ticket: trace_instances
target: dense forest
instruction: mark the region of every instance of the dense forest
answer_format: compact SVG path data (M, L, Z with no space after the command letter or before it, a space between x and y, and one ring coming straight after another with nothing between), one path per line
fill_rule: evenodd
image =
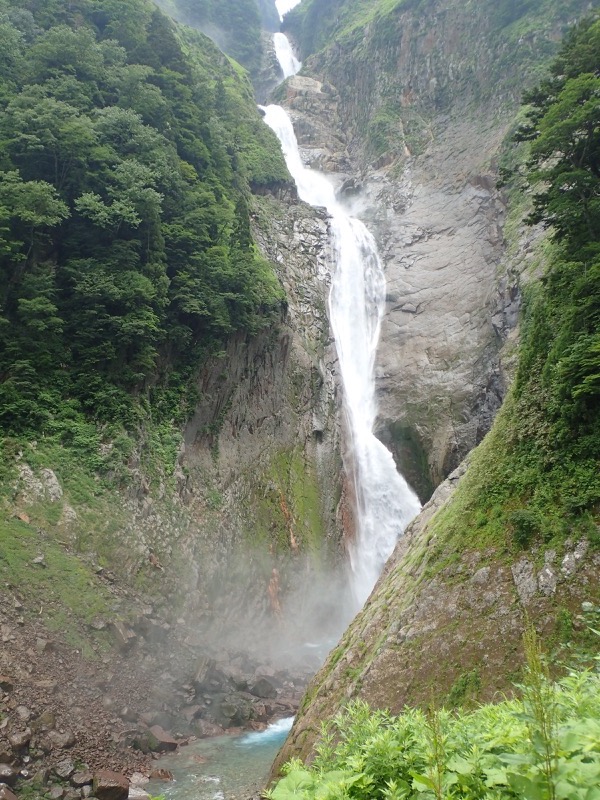
M270 267L259 254L250 233L248 199L252 190L290 180L275 137L259 118L247 77L202 34L180 29L148 0L75 0L67 4L54 0L0 0L0 423L6 434L58 436L69 443L78 427L91 421L133 428L149 415L175 421L185 416L190 380L204 360L235 331L255 332L270 322L281 306L282 293Z
M262 0L227 0L161 0L160 4L176 18L193 27L201 30L213 38L222 49L241 64L254 75L260 68L262 53L261 28L268 30L277 30L279 21L275 11L275 5Z

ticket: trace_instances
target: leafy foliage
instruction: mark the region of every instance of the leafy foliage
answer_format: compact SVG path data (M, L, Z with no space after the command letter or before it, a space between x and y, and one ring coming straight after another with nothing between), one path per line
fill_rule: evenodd
M271 15L264 0L259 3L255 0L166 0L164 4L167 10L186 23L205 32L228 54L253 73L259 71L262 52L261 29L261 20L267 26L273 27L272 13L275 9L274 3L271 4Z
M62 432L86 417L105 424L117 421L133 430L149 417L171 421L185 417L191 377L204 358L236 330L251 334L272 321L283 296L270 267L258 253L250 232L248 199L252 189L287 182L289 178L276 139L259 118L247 78L203 35L179 29L148 0L74 0L0 0L0 307L0 426L15 435Z
M521 700L507 700L496 705L485 705L470 713L453 714L444 710L427 712L411 708L396 718L383 711L374 711L362 702L356 702L325 727L315 763L308 769L300 761L292 761L286 766L287 774L268 794L269 800L338 800L342 798L360 800L404 800L436 798L459 798L463 800L550 800L598 800L600 792L600 676L593 672L573 672L556 684L552 684L537 669ZM551 728L540 729L540 711L546 720L552 717Z
M520 361L515 392L522 416L530 416L534 404L545 423L536 427L534 440L517 444L532 448L548 473L566 462L578 475L580 499L574 511L597 508L600 497L597 472L591 465L600 457L600 255L600 97L600 20L588 19L576 28L567 39L552 70L552 76L525 97L531 104L528 124L521 129L516 138L532 141L527 177L530 186L544 188L534 196L535 210L530 221L551 226L552 237L558 243L540 287L529 292Z

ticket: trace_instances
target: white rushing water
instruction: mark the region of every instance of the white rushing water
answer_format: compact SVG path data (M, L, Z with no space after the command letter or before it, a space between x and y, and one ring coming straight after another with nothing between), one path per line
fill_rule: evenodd
M276 0L275 4L279 13L281 21L284 15L291 10L301 2L301 0Z
M291 729L294 721L294 717L287 717L270 724L265 730L252 732L246 734L237 741L238 746L246 746L269 745L274 742L278 742L282 741Z
M354 593L358 605L362 605L370 593L386 561L407 524L421 510L418 498L398 472L392 455L373 433L377 412L374 374L375 358L385 304L385 276L374 238L363 223L350 215L336 197L333 186L325 175L304 167L291 121L285 110L278 106L270 105L263 108L266 122L279 138L289 171L296 182L300 198L312 206L325 207L331 216L331 226L334 239L334 265L329 303L330 319L335 339L344 391L344 405L351 442L352 472L357 508L357 532L350 551Z
M283 77L286 78L296 74L301 69L301 63L296 57L287 36L279 32L274 34L273 40L276 56L283 72Z

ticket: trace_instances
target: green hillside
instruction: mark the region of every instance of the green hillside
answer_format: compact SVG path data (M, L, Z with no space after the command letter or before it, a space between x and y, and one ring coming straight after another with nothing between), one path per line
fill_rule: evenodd
M283 297L271 268L258 253L251 236L247 200L253 189L287 184L289 178L276 139L259 118L248 79L203 35L178 28L148 0L52 2L0 0L0 304L0 425L5 435L32 437L40 434L89 453L92 468L103 469L100 440L120 441L124 459L131 444L116 432L133 431L149 419L168 426L185 418L191 401L190 380L205 360L235 331L252 333L271 323Z
M399 12L409 11L425 17L434 7L434 0L303 0L285 19L285 27L292 31L299 44L304 58L323 49L334 42L342 43L352 41L356 44L360 43L361 32L368 24L380 30L384 39L386 30L388 38L393 35L390 25ZM520 36L546 31L557 9L555 0L501 0L489 4L489 25L498 31L503 39L516 41ZM578 9L578 4L570 1L561 4L560 12L563 19L567 22ZM482 5L469 0L463 7L468 12L469 6Z
M253 74L260 68L262 53L261 28L278 30L278 16L274 15L275 5L263 0L259 3L255 0L162 0L160 4L169 13L186 24L203 31L213 39L223 51L235 59Z

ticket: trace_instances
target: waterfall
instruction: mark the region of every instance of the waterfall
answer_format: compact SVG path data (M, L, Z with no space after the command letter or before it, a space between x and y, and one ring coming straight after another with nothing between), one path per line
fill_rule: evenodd
M300 0L276 0L275 4L279 13L281 21L283 19L284 15L291 10L302 1Z
M301 69L301 62L296 58L288 38L282 33L279 32L274 34L273 38L275 51L277 59L281 67L283 73L283 77L286 78L296 74Z
M330 319L335 339L344 393L344 406L350 439L352 463L351 471L357 506L357 530L350 548L353 589L357 603L360 607L369 595L386 561L407 524L421 510L419 501L397 469L392 455L373 433L377 413L374 373L376 351L385 304L385 276L374 238L361 221L352 217L337 199L333 186L326 176L303 165L291 120L284 109L275 105L263 107L266 122L279 138L288 168L296 183L300 198L312 206L325 207L330 215L334 249L334 265L329 302Z

